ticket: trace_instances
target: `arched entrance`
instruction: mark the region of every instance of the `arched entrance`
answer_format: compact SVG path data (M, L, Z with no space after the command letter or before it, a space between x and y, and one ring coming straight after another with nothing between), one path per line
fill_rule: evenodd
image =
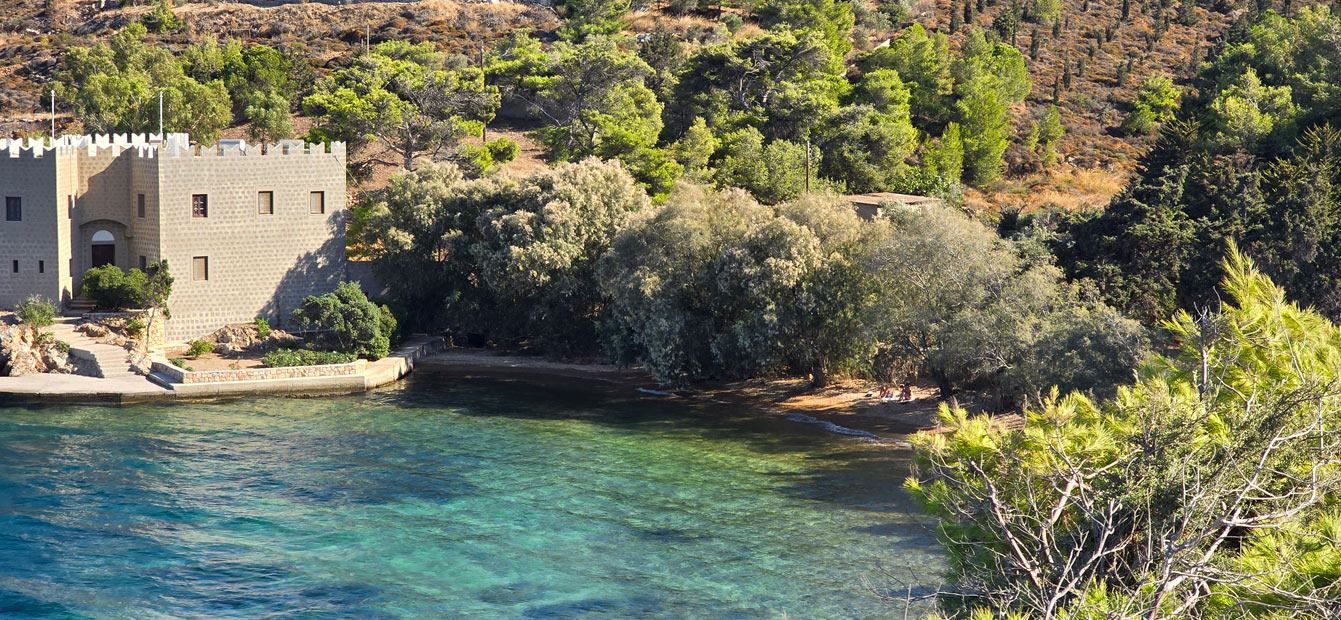
M115 238L111 232L104 230L99 230L93 234L91 239L92 243L91 250L91 266L95 268L110 264L114 265L116 253Z

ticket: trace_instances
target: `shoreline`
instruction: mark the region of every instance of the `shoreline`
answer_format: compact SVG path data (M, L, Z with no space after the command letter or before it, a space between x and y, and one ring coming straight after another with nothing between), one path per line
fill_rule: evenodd
M907 436L919 431L936 429L939 403L926 389L917 390L912 403L882 402L864 395L875 389L866 383L848 380L817 390L810 388L806 380L783 378L754 379L732 382L704 382L681 388L664 388L645 370L608 365L549 361L542 358L513 355L486 349L448 348L421 358L418 367L443 373L538 380L559 378L598 382L628 390L646 398L681 398L748 407L766 415L785 417L793 422L813 424L827 432L869 439L898 448L909 448Z

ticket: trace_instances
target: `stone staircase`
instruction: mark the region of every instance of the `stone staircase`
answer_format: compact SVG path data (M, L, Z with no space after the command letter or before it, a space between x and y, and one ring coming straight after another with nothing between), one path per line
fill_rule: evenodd
M86 297L76 297L65 303L65 316L79 317L86 313L91 312L96 309L96 304L93 300Z
M57 320L50 329L56 338L69 344L71 356L80 358L87 368L97 377L115 379L138 378L137 374L132 371L128 359L128 351L122 347L101 343L73 329L78 322L77 318L66 317Z

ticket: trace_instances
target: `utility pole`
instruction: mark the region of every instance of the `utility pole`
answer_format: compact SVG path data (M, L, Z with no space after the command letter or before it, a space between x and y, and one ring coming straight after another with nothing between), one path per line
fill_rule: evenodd
M55 98L55 91L53 87L51 94L51 126L50 137L54 146L54 144L56 137L56 121Z
M370 50L370 25L365 24L365 49L364 51L366 55Z
M163 91L160 90L158 99L159 133L160 142L164 141L164 137L163 102Z

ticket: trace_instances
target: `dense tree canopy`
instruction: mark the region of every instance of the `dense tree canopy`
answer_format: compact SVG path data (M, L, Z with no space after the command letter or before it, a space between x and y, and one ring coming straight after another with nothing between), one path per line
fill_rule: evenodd
M1196 96L1183 97L1175 119L1165 123L1159 140L1143 158L1137 177L1103 213L1065 227L1054 243L1061 263L1073 277L1093 279L1109 301L1151 323L1179 308L1215 307L1220 301L1214 289L1222 274L1219 261L1228 240L1233 240L1296 300L1316 307L1329 317L1341 317L1341 292L1336 275L1341 264L1341 226L1334 214L1341 212L1341 195L1338 190L1341 138L1336 131L1335 66L1321 59L1341 57L1341 20L1322 6L1305 9L1289 20L1268 12L1254 25L1233 31L1221 54L1209 60L1197 81ZM1174 105L1172 96L1162 96L1163 105Z
M462 138L481 134L484 123L491 119L499 103L497 88L484 86L482 69L468 66L463 57L440 54L431 44L412 45L402 41L387 41L354 58L353 65L319 81L314 92L303 100L303 108L315 121L311 137L316 140L343 140L352 154L361 154L374 141L399 156L399 163L407 169L413 169L416 156L426 153L432 156L456 145Z
M158 132L159 92L163 98L163 119L165 131L189 132L200 142L211 142L231 120L231 99L223 80L199 81L187 75L180 60L169 51L145 42L146 29L134 22L104 43L89 47L71 47L63 60L69 76L62 97L72 101L75 113L90 132Z

